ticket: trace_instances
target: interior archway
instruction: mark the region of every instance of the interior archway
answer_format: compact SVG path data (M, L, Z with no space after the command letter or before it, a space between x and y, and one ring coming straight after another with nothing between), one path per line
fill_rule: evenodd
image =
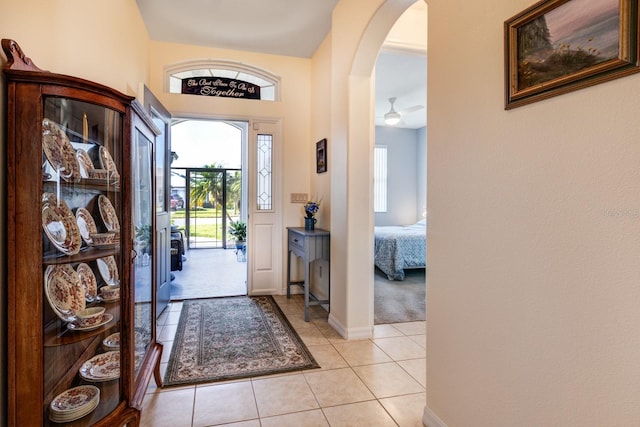
M372 336L374 318L373 229L374 225L373 208L373 192L371 184L373 177L373 149L375 134L373 107L374 103L374 80L373 75L377 57L387 35L397 20L417 0L387 0L377 11L367 26L359 44L353 60L349 77L348 125L347 138L349 142L348 155L347 179L350 189L368 189L368 191L350 191L347 203L348 212L362 211L362 206L367 206L367 218L351 214L347 216L347 228L350 242L359 242L361 251L352 251L347 274L347 282L349 286L346 298L361 301L356 308L354 303L349 305L349 317L353 320L355 335L364 334L364 328L357 329L359 324L366 324Z

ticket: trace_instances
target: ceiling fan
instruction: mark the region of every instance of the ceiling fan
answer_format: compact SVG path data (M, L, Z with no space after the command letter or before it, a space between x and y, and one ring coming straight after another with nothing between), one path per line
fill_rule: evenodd
M390 106L390 110L384 116L384 121L386 125L393 126L399 124L401 120L403 115L425 108L421 105L415 105L399 111L394 110L394 104L396 100L396 97L389 98Z

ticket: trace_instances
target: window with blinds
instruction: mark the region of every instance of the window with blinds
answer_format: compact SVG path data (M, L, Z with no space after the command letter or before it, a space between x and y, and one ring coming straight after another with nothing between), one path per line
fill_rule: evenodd
M376 146L374 149L374 212L387 212L387 146Z

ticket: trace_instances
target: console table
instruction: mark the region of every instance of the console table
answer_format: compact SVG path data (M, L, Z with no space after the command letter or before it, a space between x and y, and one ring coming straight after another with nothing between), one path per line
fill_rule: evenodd
M301 286L304 291L304 321L309 322L309 305L329 304L329 299L324 300L320 300L310 292L310 267L313 261L321 259L330 262L330 232L321 229L307 230L302 227L287 227L288 231L287 275L287 298L290 298L291 292L290 293L291 286ZM292 253L301 258L304 262L304 281L291 281L291 259ZM328 285L328 293L330 296L330 274L327 279Z

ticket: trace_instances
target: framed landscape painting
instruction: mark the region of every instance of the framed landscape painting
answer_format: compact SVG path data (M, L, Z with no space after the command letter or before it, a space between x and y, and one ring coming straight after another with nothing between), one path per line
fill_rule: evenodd
M544 0L539 2L505 22L505 69L506 91L505 110L634 73L639 72L638 0Z

